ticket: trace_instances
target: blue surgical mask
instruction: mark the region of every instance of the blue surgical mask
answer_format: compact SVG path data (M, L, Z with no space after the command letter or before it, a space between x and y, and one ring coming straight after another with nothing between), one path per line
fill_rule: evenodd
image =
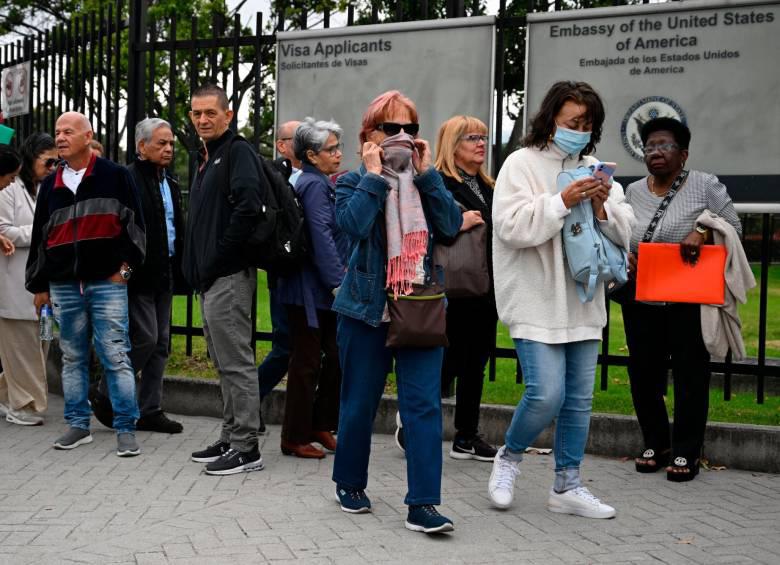
M553 143L560 149L569 155L577 155L589 144L591 137L591 132L582 132L565 128L556 124L556 131L553 138Z

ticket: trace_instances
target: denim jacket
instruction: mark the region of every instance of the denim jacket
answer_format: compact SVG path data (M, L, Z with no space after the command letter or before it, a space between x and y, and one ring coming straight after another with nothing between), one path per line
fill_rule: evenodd
M350 239L349 260L346 275L333 305L333 310L376 327L380 325L387 298L385 286L387 257L384 215L384 206L389 185L383 177L366 171L365 167L361 165L360 169L341 176L336 184L336 220L339 227ZM457 234L462 224L462 215L451 194L445 187L442 178L433 167L413 179L420 194L429 232L428 251L424 262L426 277L430 280L432 248L435 239L452 238Z

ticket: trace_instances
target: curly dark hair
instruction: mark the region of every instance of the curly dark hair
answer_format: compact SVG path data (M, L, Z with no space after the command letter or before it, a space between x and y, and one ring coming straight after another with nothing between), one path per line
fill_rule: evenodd
M688 149L690 144L691 136L690 129L684 124L678 120L670 117L661 117L652 119L643 124L640 130L640 135L643 145L645 145L650 135L655 132L662 131L670 132L681 149Z
M0 175L6 175L15 171L19 168L21 161L20 157L16 151L8 145L0 144Z
M591 140L579 155L583 156L592 153L601 139L603 122L605 118L605 111L603 103L597 92L588 84L584 82L561 81L554 83L545 96L538 111L531 120L529 133L524 137L521 143L522 147L535 147L541 150L546 148L555 131L555 118L565 103L570 100L587 108L586 117L592 124Z
M57 148L54 139L47 133L40 132L32 134L25 139L21 147L22 167L19 176L30 195L35 199L37 192L36 184L34 178L34 163L43 152Z

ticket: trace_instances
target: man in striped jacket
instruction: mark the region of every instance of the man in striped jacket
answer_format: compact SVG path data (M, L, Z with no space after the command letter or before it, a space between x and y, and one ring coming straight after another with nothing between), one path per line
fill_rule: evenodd
M134 435L138 411L133 370L129 358L127 283L135 267L143 262L145 253L145 234L137 189L127 169L93 154L90 145L93 135L90 123L82 113L66 112L56 121L55 140L63 164L42 183L37 200L30 252L27 265L26 288L35 295L36 310L50 304L60 329L60 344L63 355L62 382L68 431L53 443L56 449L72 449L92 441L89 429L91 412L88 400L89 339L92 335L96 351L105 371L114 417L119 456L133 456L141 453Z

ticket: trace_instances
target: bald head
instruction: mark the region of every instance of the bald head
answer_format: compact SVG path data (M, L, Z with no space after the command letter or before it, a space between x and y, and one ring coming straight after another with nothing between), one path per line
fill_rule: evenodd
M301 123L298 121L289 121L280 125L276 133L276 148L278 153L287 159L289 159L296 168L300 168L302 163L295 157L293 149L293 142L294 132Z
M91 157L91 149L90 145L93 135L91 124L85 115L77 112L65 112L57 119L55 130L55 140L60 158L64 160L73 168L84 168Z

